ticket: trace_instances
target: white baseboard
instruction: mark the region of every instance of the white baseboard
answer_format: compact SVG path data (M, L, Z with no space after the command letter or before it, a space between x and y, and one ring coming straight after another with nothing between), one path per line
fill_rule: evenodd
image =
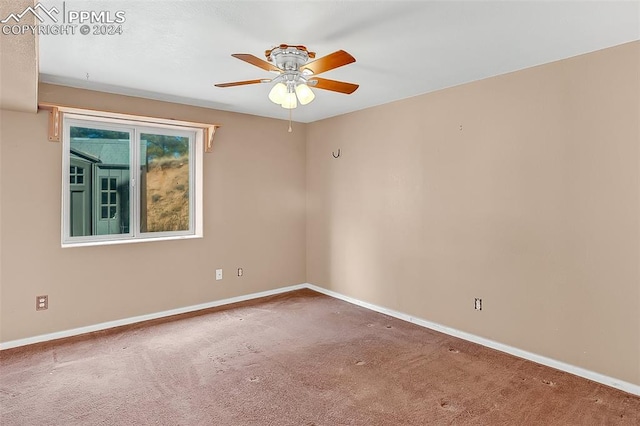
M0 343L0 350L8 349L37 343L59 339L141 322L235 303L307 288L332 297L433 330L522 358L585 378L636 395L640 396L640 385L627 382L579 367L526 351L488 339L422 319L400 312L366 302L308 283L296 285L195 305L144 315L117 320L68 330Z
M179 308L155 313L106 322L88 326L21 339L9 341L0 344L0 350L3 350L48 341L74 336L107 329L175 315L211 308L278 294L292 291L307 288L307 284L299 284L291 286L219 300L211 302Z
M353 298L312 284L306 284L307 288L344 301L381 313L452 336L503 352L575 375L636 395L640 396L640 386L579 367L504 344L432 322L411 316L407 314L389 309Z

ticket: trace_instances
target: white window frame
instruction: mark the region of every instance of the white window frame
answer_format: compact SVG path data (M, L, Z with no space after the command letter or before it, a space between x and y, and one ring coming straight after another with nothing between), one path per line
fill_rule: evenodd
M62 208L61 241L62 247L105 245L151 241L202 238L203 234L203 172L204 132L202 128L107 117L69 113L65 113L62 120L63 135L62 140ZM92 235L88 236L70 236L70 134L71 126L130 132L131 137L130 142L130 223L129 234ZM189 158L190 175L189 184L190 222L188 231L150 232L140 232L140 223L140 180L140 136L144 133L153 133L167 135L190 136Z

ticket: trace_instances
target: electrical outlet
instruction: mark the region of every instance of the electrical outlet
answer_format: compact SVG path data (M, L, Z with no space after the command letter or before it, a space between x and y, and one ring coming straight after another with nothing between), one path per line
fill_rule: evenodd
M475 298L474 305L474 309L477 310L482 310L482 299L480 298Z
M243 268L238 268L237 271L237 276L239 277L243 276Z
M44 295L40 296L36 296L36 311L45 310L49 309L48 308L48 295Z
M216 280L222 280L223 278L223 270L221 269L216 269Z

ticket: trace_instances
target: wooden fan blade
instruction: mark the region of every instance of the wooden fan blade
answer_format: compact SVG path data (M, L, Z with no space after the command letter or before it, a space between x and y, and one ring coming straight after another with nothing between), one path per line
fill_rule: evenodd
M300 67L300 71L309 70L315 75L355 62L355 58L345 51L340 50L325 56Z
M241 81L235 82L225 83L215 84L216 87L231 87L245 85L261 83L265 82L269 82L271 80L256 79L254 80Z
M232 56L241 60L249 63L260 68L270 71L281 72L281 71L278 67L255 56L250 54L232 54Z
M342 93L346 94L350 94L354 92L360 85L345 82L315 77L310 79L308 83L311 86L320 89L328 90ZM316 84L313 84L315 80Z

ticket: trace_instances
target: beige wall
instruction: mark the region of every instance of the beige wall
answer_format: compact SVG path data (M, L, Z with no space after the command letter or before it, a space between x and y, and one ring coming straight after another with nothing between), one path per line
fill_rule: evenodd
M640 213L639 157L640 129L640 43L637 42L477 82L310 124L307 129L307 281L350 296L640 385L640 277L639 273ZM474 297L483 298L483 311L473 311ZM342 156L335 160L330 153L340 147Z
M1 167L1 311L0 341L7 341L202 303L305 282L305 125L297 125L293 133L287 133L287 122L258 117L48 85L40 85L40 101L162 117L223 124L216 135L214 152L204 156L204 238L200 239L64 249L60 248L61 180L61 144L47 141L47 114L2 111L0 127ZM49 294L50 302L48 311L35 312L35 295ZM215 268L224 268L225 276L222 281L215 281ZM244 277L235 277L236 267L244 267Z
M7 109L17 111L26 111L35 112L37 108L38 66L38 39L29 32L19 35L0 35L0 109ZM0 2L0 17L6 17L11 13L15 13L35 4L33 0L12 0ZM31 13L21 17L21 24L35 25L36 20Z

